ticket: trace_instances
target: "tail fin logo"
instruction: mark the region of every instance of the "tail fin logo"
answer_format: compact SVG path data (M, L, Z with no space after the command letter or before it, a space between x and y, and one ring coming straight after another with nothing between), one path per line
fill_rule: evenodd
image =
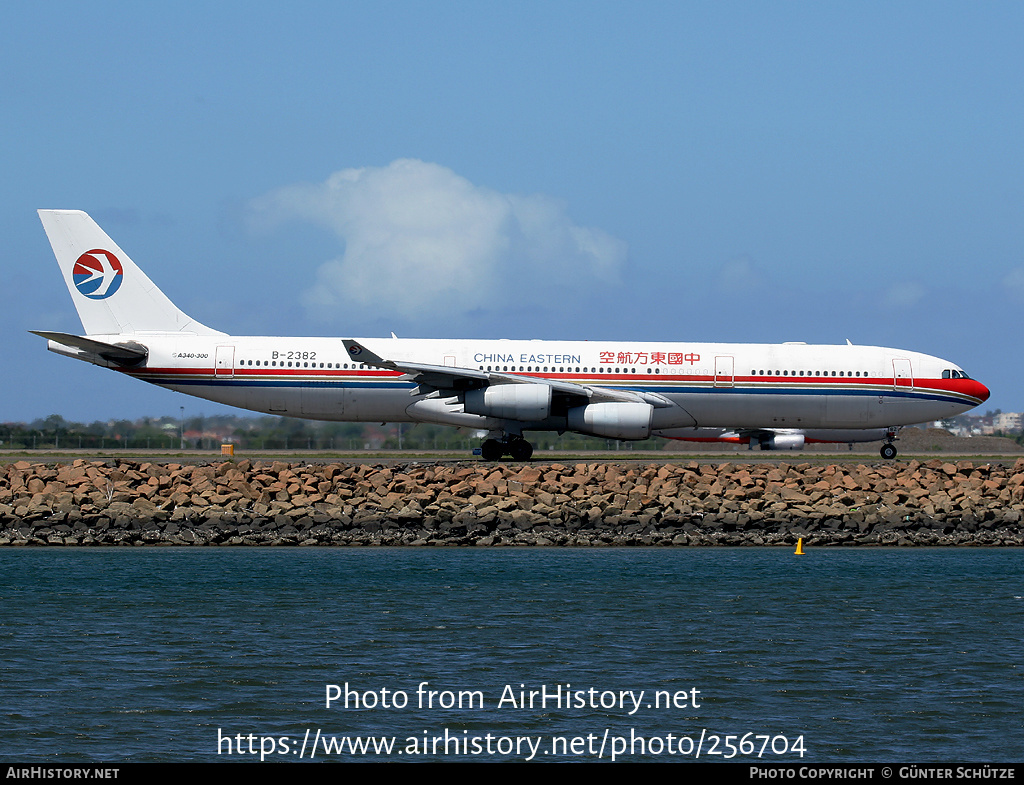
M123 282L123 268L116 256L105 250L95 249L82 254L77 260L72 271L74 284L80 293L89 299L104 299L114 294Z

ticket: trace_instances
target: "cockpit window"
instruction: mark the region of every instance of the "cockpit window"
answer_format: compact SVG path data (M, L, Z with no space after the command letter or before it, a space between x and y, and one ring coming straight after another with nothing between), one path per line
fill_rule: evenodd
M970 377L963 371L955 369L948 369L943 371L942 378L947 379L953 378L954 379L970 379Z

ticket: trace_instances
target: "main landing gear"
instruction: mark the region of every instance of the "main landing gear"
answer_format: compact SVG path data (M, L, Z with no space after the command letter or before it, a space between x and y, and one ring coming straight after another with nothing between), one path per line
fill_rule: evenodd
M481 456L483 460L492 462L499 461L506 454L510 456L513 461L529 461L534 451L532 445L520 436L514 436L509 438L500 439L488 438L481 446Z

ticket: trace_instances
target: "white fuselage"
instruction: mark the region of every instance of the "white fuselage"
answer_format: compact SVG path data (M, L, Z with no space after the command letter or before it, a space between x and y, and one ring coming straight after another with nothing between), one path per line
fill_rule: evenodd
M386 338L361 341L368 349L391 360L555 380L649 394L664 401L653 412L651 432L688 427L766 428L875 428L911 424L951 417L985 401L989 391L948 361L920 353L877 347L842 345L674 343L645 342L505 340L443 340ZM353 362L340 339L318 338L199 336L136 333L130 336L149 350L145 364L131 369L105 363L130 375L170 389L254 411L324 420L433 422L495 428L496 418L461 412L458 400L432 401L406 374ZM564 414L553 411L547 419L520 424L528 430L565 430ZM114 343L126 336L93 336ZM51 344L51 349L68 354L66 348Z

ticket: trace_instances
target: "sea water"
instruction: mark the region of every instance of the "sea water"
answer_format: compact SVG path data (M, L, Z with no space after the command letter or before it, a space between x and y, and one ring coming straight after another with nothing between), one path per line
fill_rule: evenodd
M122 547L0 549L0 741L3 759L24 762L399 760L723 760L786 763L921 761L1006 762L1024 760L1024 552L1012 549L820 548L799 557L784 548L324 548Z

